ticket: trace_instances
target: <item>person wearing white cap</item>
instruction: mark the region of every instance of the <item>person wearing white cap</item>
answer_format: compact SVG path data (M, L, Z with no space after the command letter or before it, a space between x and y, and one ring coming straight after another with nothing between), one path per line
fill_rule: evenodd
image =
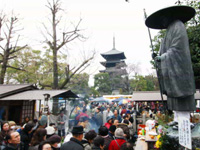
M121 145L126 142L126 141L124 137L124 133L122 129L121 128L117 128L115 131L115 135L116 139L112 140L109 146L108 150L120 150Z
M53 126L49 126L45 128L47 132L47 139L53 135L55 134L55 128Z

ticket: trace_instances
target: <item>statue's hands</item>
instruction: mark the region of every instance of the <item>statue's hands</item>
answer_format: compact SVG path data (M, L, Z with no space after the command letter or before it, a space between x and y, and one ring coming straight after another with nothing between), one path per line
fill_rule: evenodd
M159 62L161 61L161 56L156 56L155 59L158 63Z
M152 53L152 57L154 60L157 55L156 53Z

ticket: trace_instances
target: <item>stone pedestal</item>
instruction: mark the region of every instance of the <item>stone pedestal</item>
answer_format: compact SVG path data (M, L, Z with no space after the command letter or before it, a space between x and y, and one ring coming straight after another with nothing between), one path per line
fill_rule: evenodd
M195 126L191 131L192 143L192 150L194 149L195 150L197 149L195 148L200 148L200 123L196 124ZM171 138L172 138L178 142L179 138L178 130L173 130L171 126L169 129L168 127L167 133L168 131L167 135ZM184 147L180 146L180 150L181 149Z

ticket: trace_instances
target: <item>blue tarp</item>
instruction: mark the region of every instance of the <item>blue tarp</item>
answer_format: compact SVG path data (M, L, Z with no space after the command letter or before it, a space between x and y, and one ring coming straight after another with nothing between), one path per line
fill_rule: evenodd
M108 100L103 97L98 97L92 100L90 101L93 102L108 102Z

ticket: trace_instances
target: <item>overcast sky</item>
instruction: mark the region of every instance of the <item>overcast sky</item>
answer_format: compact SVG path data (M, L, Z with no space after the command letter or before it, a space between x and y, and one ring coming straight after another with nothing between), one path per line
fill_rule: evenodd
M144 23L144 14L143 9L146 9L147 15L148 15L162 8L174 5L177 0L129 0L129 2L125 2L125 0L62 0L62 7L65 11L65 15L63 17L68 22L72 22L77 23L81 16L83 20L81 24L81 28L85 29L84 32L89 38L86 42L82 43L77 41L68 46L67 54L71 57L67 61L75 64L79 59L80 55L84 50L86 55L90 55L91 51L95 49L97 53L94 62L87 70L87 72L94 75L100 70L105 69L100 65L99 61L104 61L100 54L108 51L113 48L113 34L115 37L116 49L125 53L126 58L126 63L130 64L133 63L139 63L141 68L141 73L143 76L152 72L150 63L151 57L151 53L149 47L150 43L147 29ZM23 33L24 38L29 45L34 48L42 47L39 42L43 39L40 32L41 23L45 21L49 14L47 7L45 7L47 0L0 0L0 8L5 12L10 12L13 10L15 14L19 14L21 20L21 24L24 28ZM152 38L159 30L151 30Z

